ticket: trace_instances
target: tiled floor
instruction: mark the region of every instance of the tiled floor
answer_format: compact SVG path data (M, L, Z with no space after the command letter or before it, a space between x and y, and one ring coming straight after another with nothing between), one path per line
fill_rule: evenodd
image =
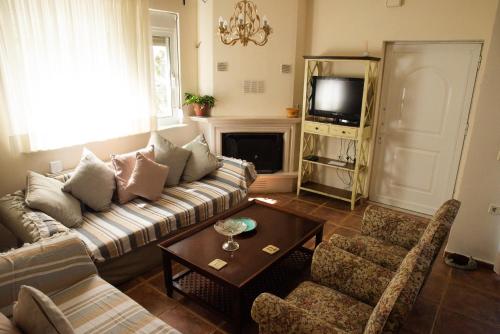
M466 272L453 269L444 264L441 250L408 320L401 333L500 333L500 275L496 275L491 269L483 268L473 272ZM223 333L228 331L228 325L222 317L207 310L179 295L174 295L173 299L166 296L161 268L152 271L124 284L120 288L151 312L185 334ZM297 198L292 194L273 194L256 197L266 198L278 206L284 206L329 220L324 229L324 239L328 238L334 233L350 236L359 233L361 218L366 205L362 206L351 212L343 202L330 200L324 197L307 194ZM249 324L243 332L256 333L258 328L253 324ZM312 239L307 246L314 245Z

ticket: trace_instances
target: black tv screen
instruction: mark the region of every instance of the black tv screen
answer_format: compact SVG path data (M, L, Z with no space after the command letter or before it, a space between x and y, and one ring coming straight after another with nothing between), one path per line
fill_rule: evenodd
M312 82L312 95L311 108L309 114L324 117L336 117L342 119L357 122L360 118L364 83L364 79L360 78L350 78L334 77L314 76Z

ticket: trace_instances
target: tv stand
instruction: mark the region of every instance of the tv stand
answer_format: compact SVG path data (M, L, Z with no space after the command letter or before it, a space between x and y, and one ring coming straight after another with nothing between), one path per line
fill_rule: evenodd
M368 197L368 193L370 166L373 147L372 138L376 107L376 93L380 58L370 57L338 57L322 56L318 57L306 57L303 100L301 141L297 195L302 191L315 193L349 202L352 210L361 199ZM309 115L312 77L316 75L331 75L336 73L324 73L330 69L335 69L337 62L350 62L364 66L364 85L361 115L359 122L347 124L340 124L338 119L313 115ZM345 140L354 141L356 156L351 160L341 164L336 157L329 157L318 154L320 144L318 143L320 139L341 141ZM337 174L346 172L353 183L348 187L341 188L323 184L318 181L319 167L338 170Z

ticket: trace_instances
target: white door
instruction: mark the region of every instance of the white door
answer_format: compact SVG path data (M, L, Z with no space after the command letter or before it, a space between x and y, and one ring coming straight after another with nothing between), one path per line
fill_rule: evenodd
M482 43L389 43L387 47L378 127L370 199L382 203L418 212L431 214L446 200L452 198L466 129L469 110L480 57Z

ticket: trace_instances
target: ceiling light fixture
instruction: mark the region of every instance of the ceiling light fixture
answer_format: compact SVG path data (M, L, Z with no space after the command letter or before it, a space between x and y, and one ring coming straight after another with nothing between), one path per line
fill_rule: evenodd
M233 46L239 41L245 46L247 46L249 42L253 42L255 45L262 46L266 44L268 40L268 37L273 31L266 16L263 16L262 21L257 11L257 6L251 1L247 0L243 0L238 2L235 6L234 12L228 23L222 16L219 18L218 33L223 44Z

